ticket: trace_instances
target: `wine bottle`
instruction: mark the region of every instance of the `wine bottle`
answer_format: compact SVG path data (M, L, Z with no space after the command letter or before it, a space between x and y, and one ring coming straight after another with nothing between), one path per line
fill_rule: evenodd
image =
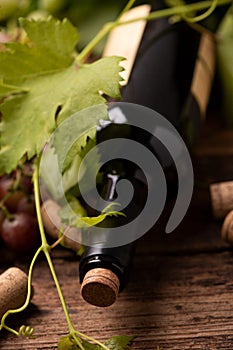
M87 247L81 259L79 267L81 286L81 294L86 301L96 306L109 306L115 302L118 294L125 286L127 279L131 257L134 251L134 244L130 243L117 247L107 248L100 242ZM118 162L114 161L107 166L108 167L105 171L104 187L102 191L102 195L105 200L114 201L116 197L116 189L117 185L122 178L122 168L131 170L127 172L128 177L133 184L135 190L134 195L129 205L123 211L125 215L115 218L109 218L104 221L105 228L110 227L124 225L139 214L145 201L146 189L144 183L128 173L135 173L138 169L124 162L122 167L122 160L119 168ZM125 180L126 176L124 173L123 177Z
M195 29L184 22L172 24L167 18L161 18L147 23L141 40L127 85L122 88L123 101L133 103L151 108L169 120L184 138L187 144L191 144L197 136L207 107L214 71L214 41L212 35L208 31ZM118 292L122 290L125 284L128 266L132 256L134 243L118 246L120 247L107 248L96 245L87 247L81 260L79 270L81 286L81 292L85 300L95 305L102 306L109 306L116 300ZM146 131L139 128L126 125L112 115L110 122L102 124L97 133L97 139L99 143L112 138L125 137L144 144L157 156L166 176L168 183L172 184L171 188L177 192L177 178L174 161L164 145ZM103 167L109 183L113 171L117 177L116 182L110 181L110 193L115 193L115 188L117 181L123 177L116 164L121 164L124 176L135 184L136 197L143 200L136 203L136 213L140 212L145 202L141 193L146 193L145 180L139 169L122 160L110 162ZM163 8L163 2L155 1L152 6L152 10ZM133 211L131 206L126 219L131 220ZM117 51L113 51L108 54L117 54ZM130 121L131 116L125 116ZM118 46L121 41L118 37ZM107 195L106 199L111 200Z

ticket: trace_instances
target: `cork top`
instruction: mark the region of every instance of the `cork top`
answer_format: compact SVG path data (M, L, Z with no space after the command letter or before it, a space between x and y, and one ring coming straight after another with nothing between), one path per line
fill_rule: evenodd
M101 307L106 307L112 305L116 301L118 294L119 290L120 282L118 278L115 273L108 269L102 268L95 268L88 271L85 276L82 283L81 288L81 294L84 300L93 305Z
M225 219L222 226L221 235L223 239L227 242L231 244L233 244L233 210L229 212L225 218Z
M223 182L212 184L210 186L210 190L211 200L213 211L214 217L218 219L223 219L233 208L233 200L232 202L233 194L233 181L225 181L227 182Z

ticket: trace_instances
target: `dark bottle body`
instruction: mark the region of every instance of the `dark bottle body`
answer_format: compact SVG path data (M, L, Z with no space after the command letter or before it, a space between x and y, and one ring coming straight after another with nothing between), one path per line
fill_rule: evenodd
M134 103L148 107L158 112L172 123L175 127L185 138L187 143L191 143L198 133L208 100L213 74L214 61L212 44L209 35L207 41L209 46L200 54L201 33L182 22L171 25L167 19L160 19L147 23L128 84L122 89L123 101ZM121 291L124 286L130 261L135 245L131 243L126 245L112 248L104 248L99 245L87 248L81 260L79 270L81 284L86 274L91 269L102 267L110 270L118 277ZM172 183L172 189L177 179L175 172L173 160L164 146L147 132L135 127L124 126L112 119L111 124L104 125L98 132L97 141L101 142L112 138L125 137L135 140L147 146L158 158L167 176L167 181ZM125 171L126 177L135 184L136 198L132 206L126 209L128 220L141 210L145 202L146 191L144 179L139 170L122 161L122 166ZM103 168L106 174L111 174L112 170L121 177L113 161ZM206 90L200 100L198 89L203 82ZM157 0L155 4L158 10ZM145 196L143 200L142 192ZM141 202L137 199L141 197Z
M174 24L170 24L168 19L164 18L157 21L152 21L147 24L141 44L138 51L133 70L132 70L129 83L123 88L123 100L129 102L140 104L155 110L167 119L174 125L184 138L187 143L191 144L199 134L202 121L204 117L209 97L214 71L214 40L209 32L205 32L201 33L183 21ZM154 1L156 9L158 8L157 2Z

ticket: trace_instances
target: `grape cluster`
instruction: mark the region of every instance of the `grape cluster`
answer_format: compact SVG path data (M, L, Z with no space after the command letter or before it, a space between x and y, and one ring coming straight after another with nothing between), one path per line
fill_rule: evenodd
M16 170L12 175L2 175L0 178L0 238L5 247L18 254L31 253L36 247L39 240L39 234L35 208L32 183L31 182L31 176L30 165L23 168L24 169Z

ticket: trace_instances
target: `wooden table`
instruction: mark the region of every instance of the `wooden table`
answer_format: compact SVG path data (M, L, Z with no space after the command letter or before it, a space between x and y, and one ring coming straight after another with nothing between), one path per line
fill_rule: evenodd
M218 121L207 123L198 146L195 150L193 156L195 175L195 187L192 203L184 220L175 232L169 235L163 233L162 223L138 241L136 253L133 260L129 282L116 303L108 308L97 308L86 303L80 296L80 289L78 277L78 260L72 252L61 248L53 251L53 259L72 318L77 329L101 340L120 334L137 335L131 350L154 350L161 346L163 350L199 349L218 350L233 350L233 250L220 238L221 223L214 220L212 215L208 187L211 182L233 179L233 131L226 131ZM42 257L36 265L33 278L35 292L29 309L8 322L17 329L21 324L29 324L35 328L36 339L18 338L6 332L0 333L0 350L34 349L55 349L59 337L67 333L67 326L49 270ZM0 269L3 270L9 266L16 265L27 271L28 263L7 256L2 251Z

